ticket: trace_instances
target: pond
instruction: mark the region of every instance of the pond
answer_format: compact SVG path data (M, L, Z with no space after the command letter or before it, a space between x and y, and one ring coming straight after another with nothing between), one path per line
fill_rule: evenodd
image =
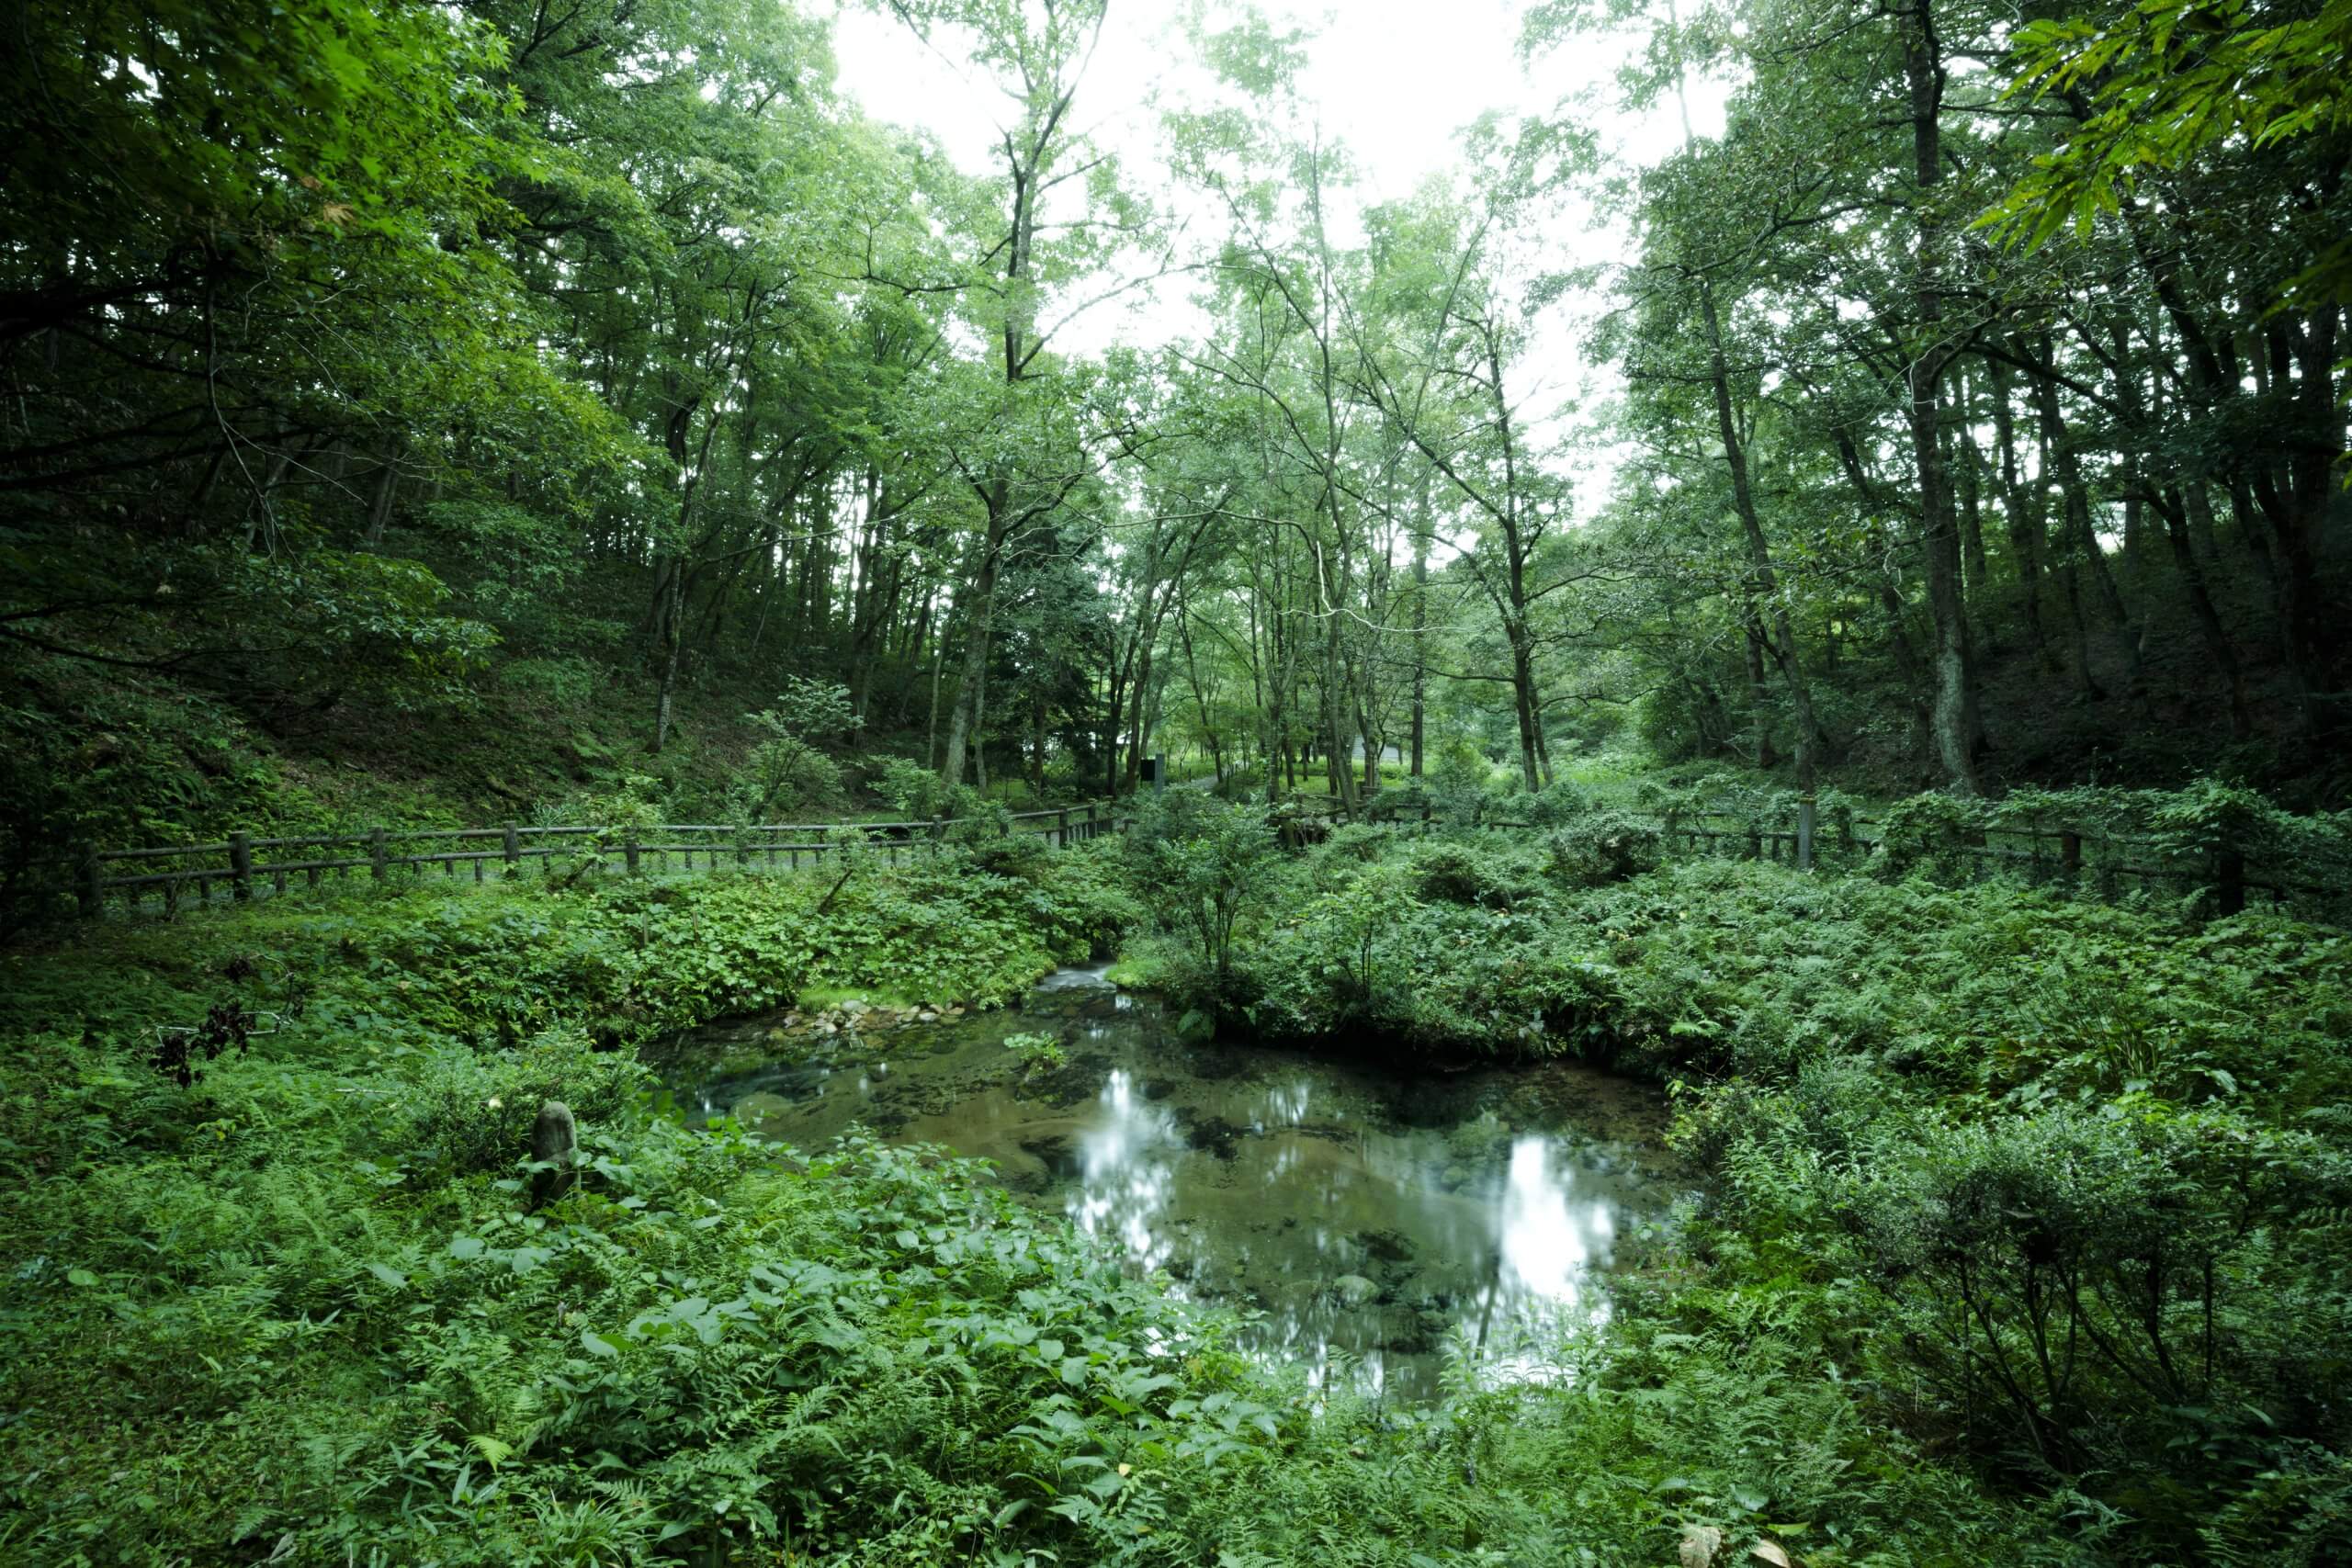
M782 1015L733 1021L694 1035L678 1055L672 1089L689 1115L731 1113L758 1134L809 1150L857 1123L895 1143L937 1144L989 1160L1012 1192L1105 1240L1139 1273L1164 1272L1173 1292L1254 1311L1243 1342L1257 1352L1302 1361L1310 1374L1408 1400L1433 1397L1450 1336L1476 1348L1488 1375L1544 1377L1563 1333L1606 1316L1605 1277L1636 1233L1662 1218L1680 1189L1661 1141L1667 1113L1655 1089L1569 1062L1416 1076L1245 1043L1187 1043L1152 999L1118 991L1094 968L1053 975L1015 1010L812 1038L777 1029ZM1012 1033L1047 1034L1061 1043L1066 1065L1031 1066L1004 1043Z

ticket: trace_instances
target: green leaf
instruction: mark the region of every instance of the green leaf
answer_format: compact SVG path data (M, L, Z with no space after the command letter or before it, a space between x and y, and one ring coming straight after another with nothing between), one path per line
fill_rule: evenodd
M594 1330L582 1329L581 1336L581 1344L592 1355L607 1359L616 1357L618 1353L617 1347Z
M75 1287L85 1288L94 1287L99 1283L98 1277L92 1271L85 1268L76 1267L69 1269L66 1276L68 1282Z
M385 1283L395 1289L404 1288L408 1281L403 1273L385 1264L371 1261L367 1266L369 1271Z

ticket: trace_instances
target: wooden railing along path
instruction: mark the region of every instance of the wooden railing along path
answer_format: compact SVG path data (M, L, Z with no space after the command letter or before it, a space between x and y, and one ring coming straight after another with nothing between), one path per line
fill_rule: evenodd
M934 852L955 831L971 827L936 818L926 820L754 825L673 824L605 828L523 826L445 829L369 829L351 833L273 837L233 833L219 843L110 851L85 848L75 859L75 893L85 917L102 915L111 901L128 901L134 909L153 895L169 914L187 899L209 904L218 894L240 901L288 890L298 879L315 888L329 875L389 883L401 874L423 878L437 867L445 880L457 881L464 868L481 884L496 869L503 876L520 875L525 863L537 860L549 874L559 859L616 859L629 874L704 868L795 869L857 846L898 862L906 854ZM1040 836L1057 848L1117 830L1124 821L1112 803L1098 802L1072 807L1014 813L1001 820L1001 833Z
M552 874L554 862L590 856L636 874L718 868L795 870L857 845L898 863L903 855L931 852L974 824L934 819L884 822L757 825L680 824L631 827L503 827L449 829L371 829L351 833L284 837L233 835L218 843L116 851L84 850L75 862L74 889L83 915L96 917L119 901L139 908L152 895L168 914L187 900L248 899L362 873L378 885L439 871L446 880L516 876L534 859ZM2131 889L2202 890L2213 913L2234 913L2256 897L2339 923L2352 919L2352 886L2311 882L2223 853L2198 863L2151 863L2142 840L2068 828L1996 827L1930 852L1968 863L1979 874L2002 873L2114 899ZM1879 822L1842 816L1825 831L1813 801L1803 799L1792 821L1772 824L1730 811L1625 812L1658 831L1668 852L1781 862L1809 871L1822 859L1858 865L1883 842ZM1015 813L998 820L1001 833L1038 835L1057 847L1085 841L1126 825L1117 802L1096 802L1071 807ZM1390 808L1376 795L1360 807L1359 820L1411 829L1436 827L1427 800ZM1286 796L1297 815L1344 818L1343 804L1329 795ZM1557 825L1482 817L1477 827L1537 831Z
M2298 878L2280 869L2252 866L2241 854L2219 853L2199 862L2150 864L2147 842L2127 836L2062 827L1995 826L1966 840L1935 846L1928 856L1966 862L1981 875L1995 873L2018 875L2032 883L2069 886L2111 901L2132 889L2205 890L2212 913L2236 913L2255 896L2337 922L2352 918L2352 886ZM1781 862L1810 872L1821 859L1859 865L1884 842L1876 819L1843 818L1825 835L1815 801L1801 797L1792 821L1770 825L1743 814L1719 811L1623 812L1625 816L1657 829L1668 852ZM1377 795L1362 803L1359 821L1410 828L1431 824L1433 813L1425 798L1400 810L1385 810ZM1346 815L1340 802L1329 795L1291 795L1304 812L1338 819ZM1481 817L1477 827L1537 831L1564 825Z

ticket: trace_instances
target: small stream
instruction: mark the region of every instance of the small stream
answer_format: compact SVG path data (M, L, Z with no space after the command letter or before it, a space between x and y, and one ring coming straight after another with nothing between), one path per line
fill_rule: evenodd
M1176 1293L1256 1310L1245 1344L1371 1391L1416 1401L1434 1396L1448 1335L1464 1334L1481 1348L1488 1375L1544 1377L1560 1334L1606 1316L1604 1276L1642 1226L1661 1219L1680 1189L1661 1143L1665 1103L1655 1089L1569 1062L1414 1077L1255 1044L1183 1043L1153 1000L1116 991L1095 968L1052 975L1015 1010L817 1040L781 1033L775 1016L731 1021L689 1036L672 1066L672 1089L689 1115L733 1114L756 1132L800 1148L819 1148L855 1122L895 1143L938 1144L993 1161L1001 1180L1024 1201L1110 1241L1138 1272L1164 1271ZM1049 1033L1063 1043L1068 1066L1028 1069L1002 1043L1013 1032Z

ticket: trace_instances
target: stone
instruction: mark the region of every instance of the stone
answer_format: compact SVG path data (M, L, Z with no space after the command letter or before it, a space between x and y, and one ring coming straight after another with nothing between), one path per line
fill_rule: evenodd
M550 1100L542 1104L534 1125L531 1150L533 1162L555 1167L534 1173L531 1190L531 1206L535 1209L569 1192L576 1179L575 1163L577 1145L576 1123L571 1109L561 1101Z
M1378 1288L1371 1280L1360 1275L1347 1274L1339 1277L1333 1280L1330 1288L1332 1292L1343 1305L1351 1307L1362 1306L1373 1300L1377 1293Z

